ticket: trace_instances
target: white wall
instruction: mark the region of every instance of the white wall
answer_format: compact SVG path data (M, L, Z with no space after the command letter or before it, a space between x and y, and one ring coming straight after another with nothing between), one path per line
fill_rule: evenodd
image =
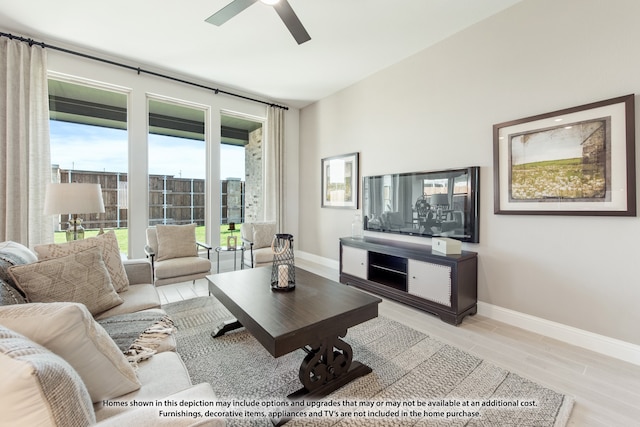
M219 227L211 226L220 223L220 145L220 113L231 111L261 118L266 118L266 105L224 95L216 95L211 91L144 74L139 75L133 71L53 50L48 50L48 67L50 72L117 86L129 93L128 126L129 146L129 258L144 257L145 232L148 222L147 135L147 98L151 96L186 101L206 110L205 120L209 123L207 140L212 142L207 144L208 184L206 199L209 236L209 242L219 242ZM292 234L297 234L298 163L289 161L285 171L287 179L286 196L292 207L288 207L286 215L292 218L289 229ZM289 159L298 159L299 110L292 108L285 113L285 157ZM215 83L198 81L197 83L218 87ZM56 43L56 45L74 50L74 46L64 46ZM105 57L102 53L89 53L99 57ZM188 76L171 76L191 80ZM117 58L107 58L120 62ZM162 74L161 70L153 70Z
M640 55L636 46L640 36L640 3L636 0L527 0L414 56L300 111L300 250L316 256L337 260L339 256L338 237L349 235L353 211L320 208L320 159L349 152L361 152L361 175L429 170L477 165L481 166L481 231L479 244L464 244L464 249L479 252L479 300L490 304L639 345L640 257L637 249L640 232L639 218L494 215L493 206L492 124L503 122L628 94L640 92ZM406 237L402 239L429 245L430 239Z

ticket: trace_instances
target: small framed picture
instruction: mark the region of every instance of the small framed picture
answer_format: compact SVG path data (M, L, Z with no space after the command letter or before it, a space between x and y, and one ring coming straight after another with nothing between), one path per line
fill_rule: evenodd
M333 208L358 209L359 157L359 153L352 153L341 155L322 159L321 164L322 187L321 192L322 196L321 207Z
M494 180L494 213L499 214L590 215L636 216L635 156L634 94L607 100L498 124L493 126Z

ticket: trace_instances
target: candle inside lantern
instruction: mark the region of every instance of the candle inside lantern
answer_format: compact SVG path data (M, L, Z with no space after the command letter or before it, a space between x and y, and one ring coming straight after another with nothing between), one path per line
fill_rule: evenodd
M287 287L288 285L288 278L289 274L288 269L288 265L279 265L278 268L278 287Z

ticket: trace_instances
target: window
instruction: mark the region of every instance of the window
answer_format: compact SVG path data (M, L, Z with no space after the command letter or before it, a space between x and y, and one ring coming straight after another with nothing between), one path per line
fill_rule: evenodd
M221 244L225 246L228 233L228 224L234 223L237 231L245 221L254 222L262 220L264 211L262 153L262 122L248 117L231 113L221 115L220 179L221 183L221 202L220 206L221 232Z
M126 253L128 240L127 219L127 181L128 147L127 122L127 94L120 92L58 79L49 79L50 132L51 148L52 182L80 182L101 184L106 213L78 215L86 231L85 237L96 235L101 228L115 229L122 253ZM56 227L55 242L65 241L66 222L70 219L68 214L62 214Z
M197 241L207 241L205 223L206 154L205 131L205 111L178 103L149 99L148 169L149 175L149 225L166 224L197 224Z

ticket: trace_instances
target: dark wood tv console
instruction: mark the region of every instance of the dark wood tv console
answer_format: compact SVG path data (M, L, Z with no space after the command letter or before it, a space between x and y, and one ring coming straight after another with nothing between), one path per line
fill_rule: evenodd
M340 282L357 287L437 315L445 322L455 325L460 324L465 316L477 314L477 253L463 250L459 255L446 255L432 252L431 246L366 237L362 239L340 238Z

